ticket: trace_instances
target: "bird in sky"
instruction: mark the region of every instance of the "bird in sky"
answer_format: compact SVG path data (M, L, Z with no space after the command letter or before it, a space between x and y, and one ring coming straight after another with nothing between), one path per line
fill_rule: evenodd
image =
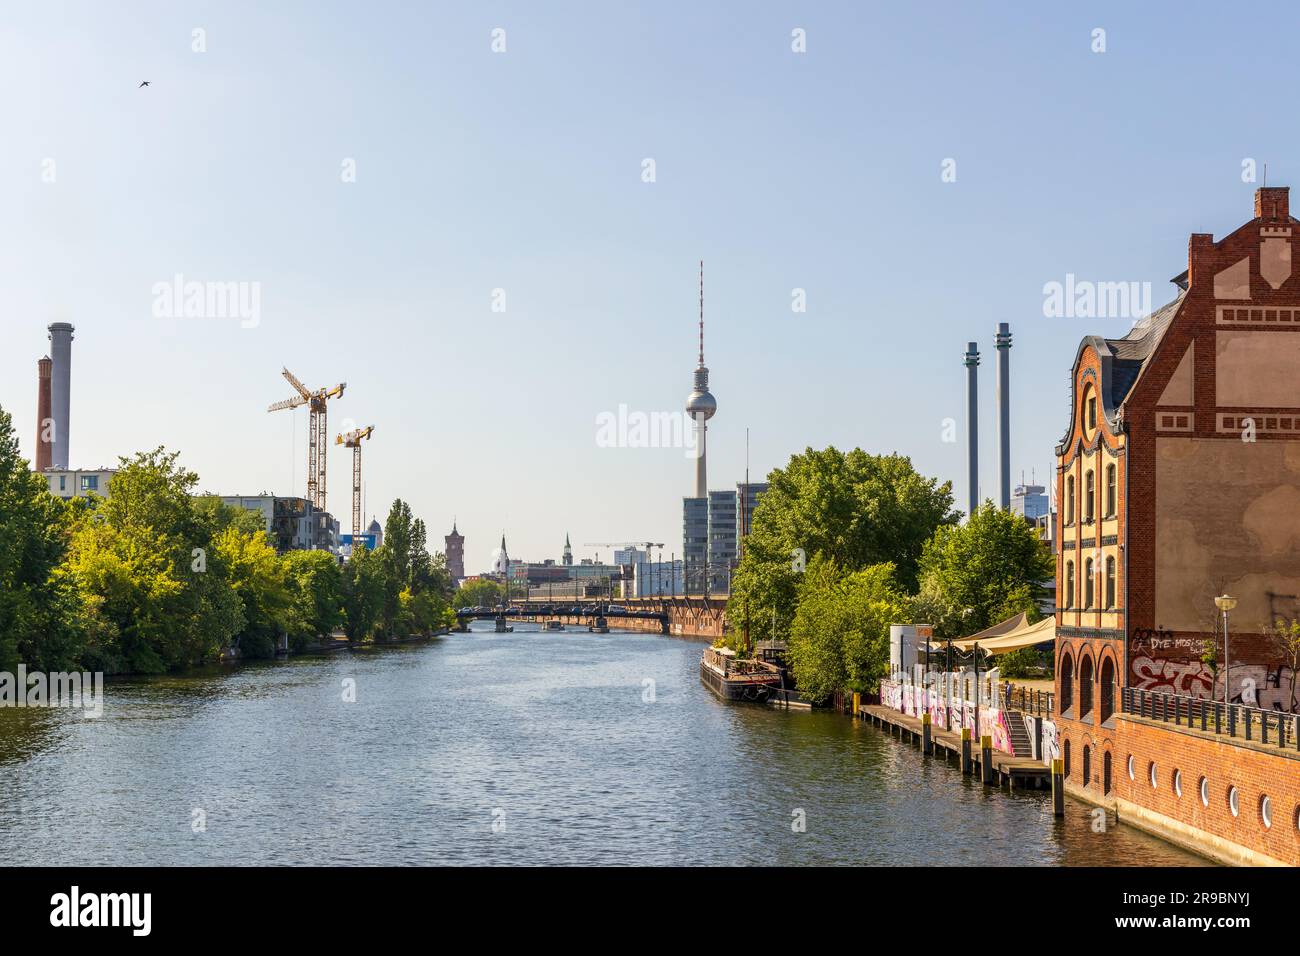
M138 88L146 87L150 85L150 81L145 80L141 82Z

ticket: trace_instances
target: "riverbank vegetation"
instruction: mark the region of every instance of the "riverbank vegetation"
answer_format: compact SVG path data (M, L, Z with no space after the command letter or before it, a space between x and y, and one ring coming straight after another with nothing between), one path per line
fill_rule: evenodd
M501 584L486 578L481 578L471 581L465 581L458 589L453 600L454 608L471 607L483 607L492 608L504 602L504 589Z
M1053 577L1055 559L1029 523L986 502L965 524L952 506L951 483L920 475L904 455L873 455L858 449L844 453L832 447L798 454L768 476L769 489L758 501L727 604L728 642L739 649L747 624L751 640L786 640L791 671L804 694L821 701L840 691L867 691L888 672L889 624L915 622L934 624L936 639L963 637L1022 611L1035 621L1045 582Z
M384 641L430 633L454 623L451 582L442 556L428 553L425 525L400 498L388 513L383 544L372 552L361 549L342 567L328 551L276 553L259 514L225 506L219 498L195 495L198 476L181 466L176 453L158 449L122 459L108 498L89 496L64 502L50 495L46 481L21 458L9 415L0 408L0 670L11 670L19 663L45 671L85 669L116 673L158 673L186 668L234 654L244 658L272 657L282 642L292 651L306 650L341 626L351 641Z

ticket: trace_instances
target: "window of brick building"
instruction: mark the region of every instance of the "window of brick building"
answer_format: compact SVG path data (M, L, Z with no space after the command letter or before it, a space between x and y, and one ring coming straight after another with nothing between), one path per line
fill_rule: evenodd
M1115 670L1113 662L1110 658L1106 658L1102 663L1099 676L1100 692L1100 721L1104 723L1113 717L1115 693Z
M1200 796L1203 806L1208 807L1209 805L1209 798L1208 779L1205 777L1200 777L1199 790Z
M1149 771L1148 776L1150 785L1153 789L1158 788L1158 779L1156 762L1152 761L1149 765Z
M1266 829L1271 828L1272 823L1271 800L1267 795L1262 795L1260 799L1260 816L1262 824Z
M1105 563L1105 607L1108 609L1114 609L1116 601L1116 564L1114 556L1107 556Z
M1092 558L1088 558L1085 563L1084 598L1084 609L1092 609L1094 605L1094 593L1095 589L1094 580L1094 562Z
M1072 475L1067 477L1066 486L1066 525L1073 525L1075 520L1075 477Z
M1106 508L1105 513L1107 517L1115 517L1117 506L1117 467L1113 464L1109 464L1106 470Z
M1230 786L1228 793L1228 805L1231 812L1234 817L1239 816L1239 790L1234 786Z
M1060 672L1060 712L1065 715L1073 705L1073 660L1069 652L1064 652L1061 659Z
M1085 491L1087 497L1084 508L1085 523L1092 523L1095 518L1095 478L1094 471L1090 469L1086 472Z
M1079 698L1080 702L1079 717L1084 717L1091 713L1093 705L1093 677L1094 673L1093 662L1090 656L1084 655L1080 661L1079 670Z
M1073 608L1075 605L1075 568L1073 560L1066 563L1065 577L1066 575L1066 608Z

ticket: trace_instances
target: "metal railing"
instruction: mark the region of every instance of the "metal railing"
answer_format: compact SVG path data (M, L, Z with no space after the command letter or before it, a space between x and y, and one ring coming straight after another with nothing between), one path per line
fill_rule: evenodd
M1183 695L1124 687L1121 696L1122 712L1146 718L1285 749L1289 747L1300 752L1300 714L1258 708L1240 704L1231 704Z
M1003 688L1003 700L1005 708L1039 716L1048 717L1053 716L1055 709L1055 692L1023 687L1007 683Z

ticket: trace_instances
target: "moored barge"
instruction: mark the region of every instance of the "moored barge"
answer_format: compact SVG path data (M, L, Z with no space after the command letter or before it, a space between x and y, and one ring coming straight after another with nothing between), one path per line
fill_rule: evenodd
M724 647L707 647L704 652L700 666L701 682L723 700L735 702L763 702L780 690L782 679L780 669L773 664L761 660L738 658L734 650Z

